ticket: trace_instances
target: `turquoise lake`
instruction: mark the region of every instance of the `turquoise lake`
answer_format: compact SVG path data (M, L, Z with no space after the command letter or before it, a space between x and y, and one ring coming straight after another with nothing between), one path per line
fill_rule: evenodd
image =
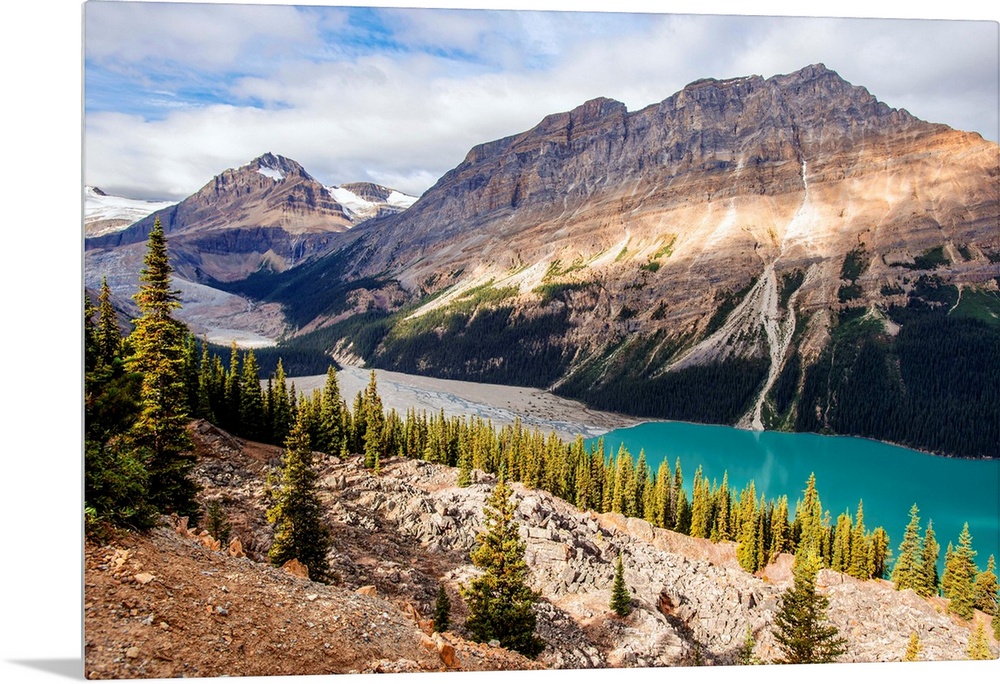
M894 559L914 502L918 505L922 536L930 519L941 548L940 566L949 541L956 544L963 524L968 522L978 567L984 570L990 553L1000 561L1000 461L950 459L865 439L800 433L756 432L728 427L674 422L650 422L604 434L605 450L616 453L622 443L636 459L642 449L653 474L665 458L672 472L676 459L680 457L685 487L690 498L693 475L700 464L704 476L721 483L724 472L728 472L728 485L738 491L753 479L758 494L771 499L787 494L791 515L811 473L815 473L816 484L824 510L830 512L832 525L845 509L854 517L859 500L863 500L865 525L869 530L881 525L888 532Z

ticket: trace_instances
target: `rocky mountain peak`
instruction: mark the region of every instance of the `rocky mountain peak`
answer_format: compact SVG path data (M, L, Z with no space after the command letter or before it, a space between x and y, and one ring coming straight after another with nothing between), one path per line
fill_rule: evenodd
M346 189L363 199L370 202L386 202L394 190L371 182L355 182L340 185L339 187Z
M257 172L276 181L284 180L288 176L302 177L310 180L314 180L299 163L286 157L267 152L240 168Z

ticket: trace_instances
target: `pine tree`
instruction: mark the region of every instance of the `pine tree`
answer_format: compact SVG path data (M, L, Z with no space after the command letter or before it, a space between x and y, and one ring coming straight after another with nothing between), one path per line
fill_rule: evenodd
M890 544L888 535L882 527L878 527L872 530L869 547L869 559L868 563L871 573L870 577L879 578L884 578L887 571L889 562L891 558Z
M738 562L743 569L752 573L760 569L759 559L762 555L762 551L759 547L757 531L759 514L757 507L757 501L755 485L752 479L740 494L738 510L740 524L737 536L738 545L736 550Z
M978 574L974 584L975 607L989 615L994 616L998 615L998 582L994 555L989 556L986 569Z
M470 486L472 483L471 468L472 470L472 457L468 450L463 450L460 454L458 464L459 471L457 478L457 485L464 488Z
M948 581L942 583L948 587L945 597L949 599L948 610L967 620L972 618L974 614L975 598L975 580L978 573L974 560L976 553L972 548L971 543L972 539L966 522L960 534L958 546L954 548L946 562L944 574Z
M891 578L897 590L913 589L917 591L921 588L922 548L919 530L919 510L914 503L910 510L910 520L904 532L904 536L899 548L899 555L893 568Z
M627 616L632 610L631 601L631 597L626 586L624 578L623 558L621 553L619 553L614 576L613 585L611 593L610 607L618 616L623 617Z
M450 625L450 617L451 603L444 585L440 583L435 604L433 621L434 623L434 631L441 633L447 631Z
M821 663L832 662L846 651L846 641L839 637L837 627L825 623L825 614L829 600L816 592L815 579L820 563L819 559L814 553L801 557L794 569L794 585L782 594L780 608L774 619L774 635L783 657L777 662L786 664L799 663Z
M230 351L230 365L225 378L224 403L224 410L219 414L224 426L228 430L235 433L242 433L242 426L240 422L240 408L242 404L242 381L239 369L240 358L238 348L234 339L231 344Z
M121 332L119 328L117 314L111 301L111 294L106 277L103 277L99 296L99 316L96 333L98 356L102 363L109 364L119 355L122 339Z
M334 454L339 454L343 436L343 412L338 380L335 368L332 365L328 367L326 383L323 389L321 402L319 438L317 449L322 452Z
M207 340L202 339L202 352L199 365L198 380L198 396L194 415L214 423L216 420L212 406L213 379L212 364L209 353Z
M692 487L691 521L689 535L693 537L708 538L710 533L711 513L710 484L702 474L701 466L698 466L693 478Z
M912 632L909 639L903 661L908 662L913 662L919 660L919 654L922 648L918 636L916 632Z
M477 537L477 546L471 556L474 565L484 572L461 590L470 611L466 626L474 640L484 643L495 639L504 647L532 658L544 650L544 643L534 633L536 622L533 606L539 596L526 585L527 567L524 557L526 547L519 535L517 523L514 518L515 505L511 499L512 492L502 477L487 501L484 511L485 528Z
M325 582L329 579L327 554L331 546L330 531L323 522L323 510L318 495L318 476L313 466L312 452L305 424L304 411L297 419L286 440L280 483L273 506L267 512L268 521L275 527L274 540L268 554L272 563L279 566L295 558L308 568L310 580Z
M203 525L212 537L220 542L224 545L228 543L231 532L231 525L226 518L219 500L214 499L207 504L203 517Z
M873 576L874 566L868 562L871 558L870 547L871 543L864 526L863 502L859 501L851 539L850 560L847 571L851 576L861 579L868 579Z
M115 436L105 442L89 439L85 441L84 501L86 526L88 535L103 535L105 525L142 531L152 528L156 524L157 510L150 502L148 487L148 476L145 464L147 452L124 437Z
M375 469L385 453L383 435L385 420L383 405L377 389L376 372L372 370L370 376L370 380L365 392L364 402L366 418L365 424L364 445L365 467Z
M941 546L937 543L931 519L929 520L925 533L922 549L922 561L919 576L919 585L916 592L923 596L934 596L938 595L939 581L937 566Z
M268 435L264 421L264 414L263 395L260 383L260 371L252 348L244 354L241 387L240 422L243 428L242 434L249 439L256 440L264 440Z
M84 295L84 314L83 318L84 328L84 367L85 373L90 373L97 368L100 358L100 352L98 338L98 328L95 319L97 315L97 309L90 298L89 294L85 290Z
M990 660L994 657L990 649L985 629L985 623L982 621L978 621L975 629L969 639L968 646L966 652L967 657L972 660Z
M824 537L826 533L823 525L823 514L822 507L816 487L815 475L811 473L807 481L807 486L803 493L803 498L796 507L795 519L796 527L799 532L793 565L797 566L806 557L815 556L818 560L823 558Z
M853 523L849 515L846 511L838 517L838 522L834 532L834 537L831 567L833 570L846 573L850 569L851 551L851 543L853 535Z
M273 394L271 402L271 423L272 438L275 443L283 443L296 419L296 415L292 410L292 405L287 386L285 373L282 360L278 359L273 380Z
M140 407L139 397L141 378L137 373L127 373L119 355L106 360L100 358L98 338L97 310L85 292L84 301L84 509L87 535L103 540L111 527L147 530L156 523L157 511L150 501L147 466L151 452L136 442L129 433L139 414Z
M761 664L761 661L754 653L756 646L756 641L752 627L748 625L743 643L737 651L737 664L742 665L756 665Z
M172 311L180 307L179 292L171 288L171 272L163 229L157 216L148 239L145 266L140 275L140 288L135 298L140 314L129 340L134 353L127 361L128 369L142 375L140 398L142 409L132 431L136 442L149 450L149 491L152 502L161 512L175 512L182 515L192 515L198 510L194 498L198 488L189 476L196 461L186 431L187 416L185 386L182 375L186 327L171 316Z

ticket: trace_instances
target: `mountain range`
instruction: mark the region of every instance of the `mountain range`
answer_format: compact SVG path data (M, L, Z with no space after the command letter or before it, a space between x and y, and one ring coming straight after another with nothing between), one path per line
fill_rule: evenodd
M270 154L222 174L188 199L160 211L179 279L233 305L225 327L285 339L287 347L402 371L470 380L541 386L601 408L642 416L869 436L954 455L999 456L1000 282L1000 155L996 144L890 107L821 64L783 76L698 80L663 101L635 112L605 97L545 118L531 130L477 146L416 201L368 184L325 188L293 161ZM86 239L88 278L113 271L120 293L135 277L152 216L124 229Z

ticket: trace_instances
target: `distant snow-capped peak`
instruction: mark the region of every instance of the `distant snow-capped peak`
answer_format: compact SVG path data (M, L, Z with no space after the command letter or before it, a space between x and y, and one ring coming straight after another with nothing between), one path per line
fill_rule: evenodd
M174 205L174 201L156 201L132 199L108 194L94 186L84 186L84 223L85 231L88 236L96 236L118 231L145 217Z
M418 198L400 192L389 188L372 184L346 184L341 186L329 186L325 188L332 198L346 210L354 221L359 221L374 217L381 211L399 212L409 208ZM368 186L376 191L377 199L371 199L364 197L347 186L351 186L356 188L361 185Z

